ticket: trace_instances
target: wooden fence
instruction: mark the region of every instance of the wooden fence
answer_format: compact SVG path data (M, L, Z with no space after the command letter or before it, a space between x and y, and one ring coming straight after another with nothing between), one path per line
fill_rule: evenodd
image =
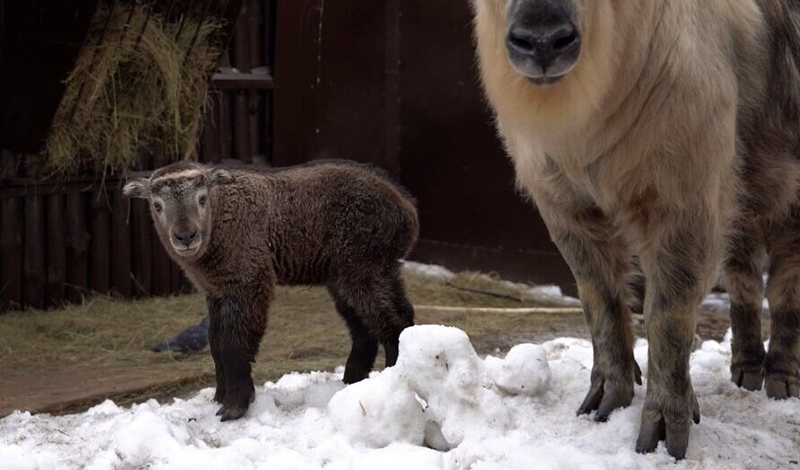
M23 307L45 308L79 300L88 293L114 293L127 297L167 294L180 291L185 285L179 270L163 249L153 228L147 204L142 201L127 201L121 195L120 189L125 177L94 171L54 183L39 184L38 171L24 155L3 150L0 156L0 312ZM241 14L227 52L213 78L205 120L205 128L198 151L200 161L261 165L270 165L272 142L272 71L274 52L274 13L277 0L244 0ZM163 156L142 148L134 171L125 176L144 175L166 163Z
M411 258L459 269L495 271L510 279L540 283L556 283L574 293L572 277L533 207L514 190L512 167L499 142L476 73L469 4L461 0L335 0L242 0L244 6L228 51L215 75L199 151L201 162L286 166L321 157L350 159L377 164L388 171L418 198L422 235ZM120 178L88 174L58 185L35 185L23 157L5 152L0 158L0 310L26 305L43 307L77 299L91 291L137 296L176 292L183 286L180 274L164 253L154 232L144 203L128 203L119 196ZM143 150L135 171L142 175L163 163L162 158ZM91 4L100 0L77 0L69 5ZM6 129L0 125L0 149Z

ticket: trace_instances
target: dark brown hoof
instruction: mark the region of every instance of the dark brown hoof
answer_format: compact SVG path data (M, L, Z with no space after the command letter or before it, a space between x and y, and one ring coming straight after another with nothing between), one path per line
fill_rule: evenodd
M692 422L699 425L700 419L699 407L694 395L685 408L690 414L674 413L679 407L672 405L673 414L671 419L665 419L664 413L657 405L646 403L642 413L640 432L636 444L636 453L650 453L655 451L659 441L664 440L669 454L677 460L684 460L688 445Z
M247 410L246 408L232 408L228 409L225 409L221 416L220 421L223 422L229 421L236 420L244 416Z
M785 374L767 374L765 384L766 392L768 397L777 400L782 400L794 397L800 397L800 380L796 377L792 377Z
M763 371L761 367L731 367L731 379L737 386L750 391L757 391L761 390L764 379Z
M359 382L367 378L370 372L358 371L354 371L346 370L344 374L343 381L347 385Z
M606 422L613 411L619 408L628 407L631 403L634 395L633 386L633 382L641 384L641 373L638 366L634 361L633 373L630 380L607 380L603 378L604 374L593 372L590 389L577 412L578 415L589 414L593 411L597 411L593 419L598 422Z

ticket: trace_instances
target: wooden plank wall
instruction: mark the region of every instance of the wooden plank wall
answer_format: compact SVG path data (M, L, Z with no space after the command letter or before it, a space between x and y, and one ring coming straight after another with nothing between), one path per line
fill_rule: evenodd
M19 154L3 150L0 154L0 312L28 308L51 308L70 302L80 302L85 296L96 293L135 297L170 294L181 291L186 286L179 269L166 254L152 225L148 206L144 201L126 201L119 192L125 179L114 175L103 175L100 169L57 183L37 184L40 169L29 166L30 160ZM213 79L204 121L206 127L198 144L198 158L203 162L250 163L266 165L271 162L271 145L272 68L275 0L243 0L242 12L229 46ZM163 157L142 148L134 170L145 173L166 163Z

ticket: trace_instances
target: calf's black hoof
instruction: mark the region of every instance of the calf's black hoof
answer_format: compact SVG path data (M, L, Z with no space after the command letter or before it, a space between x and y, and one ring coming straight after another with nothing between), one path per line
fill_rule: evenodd
M221 423L222 422L230 421L239 419L244 416L247 410L244 408L230 408L225 410L220 419Z

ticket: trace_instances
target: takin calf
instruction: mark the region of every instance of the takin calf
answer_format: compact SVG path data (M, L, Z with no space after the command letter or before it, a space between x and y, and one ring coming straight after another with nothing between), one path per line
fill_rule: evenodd
M384 348L387 367L396 363L401 330L413 324L413 309L404 292L399 259L407 255L417 239L419 226L415 203L408 193L375 169L348 161L321 161L271 172L215 169L188 162L178 162L155 171L149 179L134 179L123 187L125 196L148 199L158 235L170 256L179 264L191 281L206 297L210 320L208 335L216 370L217 387L214 400L222 404L218 414L223 422L243 417L255 393L250 369L264 334L275 285L325 284L335 301L336 308L349 327L353 343L344 374L346 384L367 378L376 357L379 340Z
M751 391L765 386L768 397L782 399L800 395L800 109L800 0L472 0L479 60L485 91L497 115L497 124L516 169L518 184L532 196L553 238L574 273L592 336L594 360L589 391L578 413L595 413L595 420L604 421L614 409L631 403L640 374L632 352L628 285L634 270L630 259L636 254L646 280L644 310L649 347L647 387L636 450L652 453L663 438L670 454L681 459L686 453L692 421L699 422L699 409L688 371L696 314L721 262L732 305L732 381ZM771 263L766 290L772 318L769 351L763 350L760 321L763 286L758 256L766 245Z

